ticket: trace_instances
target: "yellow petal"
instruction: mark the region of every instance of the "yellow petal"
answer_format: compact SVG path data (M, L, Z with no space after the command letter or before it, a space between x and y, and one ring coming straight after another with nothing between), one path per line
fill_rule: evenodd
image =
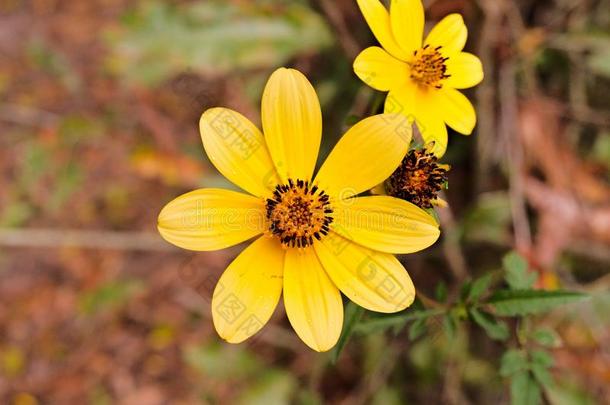
M158 229L162 237L167 241L181 248L198 251L211 251L225 248L247 240L265 231L264 223L265 209L263 200L252 196L237 192L219 189L201 189L181 195L167 204L160 213L158 219Z
M423 34L424 22L424 9L421 0L392 0L391 4L390 13L392 31L396 40L403 50L410 54L421 47Z
M222 338L231 343L240 343L257 332L267 323L279 301L282 289L284 260L285 251L276 238L262 236L245 249L226 269L216 285L212 300L212 313L215 329Z
M365 19L371 30L383 48L393 56L404 61L410 60L412 53L409 53L402 49L396 40L392 31L389 13L383 4L378 0L358 0L359 7Z
M442 118L443 110L439 107L438 102L440 98L438 93L435 89L426 93L422 92L418 92L420 106L418 104L416 115L416 124L425 144L427 145L433 142L433 147L426 147L439 158L443 156L447 148L448 140L448 134L446 126Z
M428 149L440 157L446 152L448 139L446 127L440 114L440 110L436 102L439 96L438 89L422 90L408 80L404 85L391 91L385 101L385 113L397 113L406 117L411 122L415 122L425 144L434 142L434 146Z
M418 91L417 86L413 84L410 80L408 80L400 86L392 89L386 98L385 102L384 111L387 114L400 114L408 118L410 123L416 121L416 115L418 103Z
M442 46L441 53L445 56L451 57L459 52L463 49L467 39L467 29L464 23L462 16L458 14L450 14L444 18L431 30L424 43L433 47Z
M269 79L265 88L262 99L262 123L266 141L273 161L280 176L285 184L289 178L295 179L310 180L316 163L322 134L322 118L320 104L314 88L303 74L293 69L280 68L273 73Z
M412 137L412 126L405 117L394 114L384 114L370 117L361 121L348 130L339 141L322 166L316 178L319 187L333 197L347 198L367 190L387 179L398 166L406 153Z
M344 237L364 246L381 252L401 254L417 252L430 246L437 240L440 234L436 221L426 211L406 201L388 196L370 196L366 197L358 197L343 201L333 206L333 214L334 220L331 225L331 229Z
M439 95L437 103L437 107L445 122L452 128L458 132L467 135L471 134L473 129L476 124L476 113L470 101L462 93L457 90L449 88L444 88L439 91Z
M343 320L343 307L340 292L331 281L321 265L313 249L309 248L304 250L294 249L287 249L284 273L284 300L287 316L292 326L300 338L310 347L319 352L327 351L333 347L340 336Z
M360 53L355 60L353 65L354 71L359 78L369 86L377 90L386 91L401 85L409 78L409 69L406 63L393 57L380 47L369 47Z
M450 77L443 81L443 86L459 89L463 89L475 86L483 80L484 75L481 61L473 54L462 52L450 57L446 62L447 72L450 76Z
M318 243L314 244L315 251L323 266L333 282L350 300L363 307L373 311L388 313L400 311L409 306L413 302L415 295L415 290L412 282L407 272L397 259L391 254L377 252L350 241L332 232Z
M221 174L236 185L256 196L267 196L278 183L278 178L263 137L259 129L240 113L224 108L213 108L206 111L200 119L200 130L204 148L210 160Z

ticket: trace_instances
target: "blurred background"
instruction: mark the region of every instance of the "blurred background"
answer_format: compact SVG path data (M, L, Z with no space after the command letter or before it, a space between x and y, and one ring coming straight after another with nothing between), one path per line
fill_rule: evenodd
M481 330L465 322L450 338L433 323L420 339L403 329L357 329L334 364L333 353L315 354L297 339L280 306L266 329L247 343L236 346L223 343L213 330L209 304L216 279L241 247L212 253L192 253L168 246L156 233L156 216L165 203L184 192L206 186L228 186L204 155L196 124L202 111L213 106L233 107L259 124L259 101L266 78L280 65L302 70L316 86L324 111L323 159L348 125L378 109L384 96L364 86L352 72L351 63L359 51L375 42L354 0L269 0L253 1L1 0L0 5L0 402L10 404L142 404L189 403L300 404L509 403L509 387L498 371L500 356L512 342L491 341ZM514 248L526 258L540 288L566 288L590 293L592 299L527 320L555 331L552 374L558 383L544 392L544 402L566 405L608 403L610 389L610 0L429 0L424 2L429 25L451 12L463 13L470 34L466 49L482 58L486 79L468 94L478 110L478 127L470 138L452 134L444 162L452 165L447 196L451 208L439 211L444 237L427 251L401 258L419 290L429 295L454 295L463 281L501 268L501 256Z

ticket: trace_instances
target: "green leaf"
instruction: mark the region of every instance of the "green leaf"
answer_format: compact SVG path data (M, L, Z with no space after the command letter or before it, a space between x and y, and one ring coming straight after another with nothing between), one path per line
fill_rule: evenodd
M450 340L454 339L456 337L457 329L457 321L455 315L451 313L447 313L443 318L443 329L447 338Z
M514 375L511 379L510 392L511 390L511 405L536 405L541 404L541 392L539 387L535 380L531 376L529 372L525 371L520 371Z
M528 365L527 359L524 352L514 349L510 349L504 353L501 360L501 364L499 372L502 377L508 377L520 371L527 369Z
M426 329L426 318L421 318L419 319L414 321L411 325L408 332L409 340L413 341L425 333Z
M534 376L539 383L544 386L550 386L554 383L548 369L555 363L552 357L548 352L540 350L535 350L531 352L531 370Z
M550 367L554 364L554 360L552 356L546 351L542 350L534 350L531 352L532 362L534 364L538 364L545 367Z
M503 266L506 271L505 278L511 289L519 290L532 288L535 282L537 277L535 273L527 273L528 265L526 260L516 252L513 251L504 256L503 261Z
M534 340L539 344L546 347L557 347L560 339L554 331L546 329L540 329L535 331L532 335L532 339Z
M446 302L448 290L447 292L447 285L442 281L436 285L435 294L435 296L436 300L443 303Z
M350 301L345 309L344 322L342 331L338 341L331 355L331 362L335 364L345 346L349 340L365 310L359 306Z
M487 301L495 310L498 315L509 316L519 316L544 312L565 304L572 303L589 296L581 293L569 291L559 290L548 291L544 290L501 290L494 293Z
M473 283L468 294L468 299L472 301L477 301L488 289L491 283L493 274L491 273L476 279Z
M445 309L438 309L420 310L414 311L409 309L400 313L392 315L385 315L365 321L360 322L355 328L355 332L362 334L368 334L381 331L391 327L402 326L409 321L425 318L427 318L445 313Z
M333 38L324 19L307 5L288 1L281 7L270 8L253 1L246 7L224 1L205 1L175 4L158 0L144 2L135 9L132 19L126 20L121 28L109 30L105 35L112 50L106 63L106 68L133 82L155 85L180 72L188 70L202 74L255 70L268 70L285 64L297 55L319 50L332 45Z
M483 328L489 337L495 340L506 340L509 336L509 331L507 325L503 321L495 319L491 314L484 312L478 310L472 307L469 311L472 319L482 328Z

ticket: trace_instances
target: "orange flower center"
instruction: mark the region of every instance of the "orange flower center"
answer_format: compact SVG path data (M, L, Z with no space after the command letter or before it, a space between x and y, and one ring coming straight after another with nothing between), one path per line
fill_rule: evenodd
M443 57L440 51L442 47L440 46L433 48L426 44L424 47L415 51L413 62L410 64L411 68L410 76L413 81L420 85L437 88L438 89L442 88L442 81L451 76L445 73L447 69L446 62L449 58L447 57Z
M447 180L447 169L438 165L436 156L424 150L411 150L405 157L401 164L385 183L386 192L390 195L410 202L422 208L432 208L432 203L437 197L443 186Z
M266 216L269 222L269 229L271 233L278 237L284 246L302 248L312 245L314 238L319 240L329 232L329 226L333 220L328 194L321 190L316 186L311 186L308 181L289 179L288 184L277 185L273 194L273 198L266 199Z

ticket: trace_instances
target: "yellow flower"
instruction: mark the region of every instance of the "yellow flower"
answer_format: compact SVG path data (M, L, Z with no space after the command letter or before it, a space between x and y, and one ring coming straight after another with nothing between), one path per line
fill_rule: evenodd
M201 116L200 127L204 149L213 164L225 177L247 193L217 189L201 189L182 195L165 206L159 215L158 228L164 239L182 248L199 251L218 250L257 237L228 267L220 278L213 294L212 307L214 325L220 336L231 343L242 342L262 328L271 316L282 294L287 315L292 326L303 341L318 352L333 348L340 334L343 320L343 305L340 291L357 304L375 312L398 312L413 303L415 292L410 276L393 254L419 251L433 244L439 236L438 223L423 210L405 201L387 196L356 197L386 179L399 164L406 152L411 139L411 126L403 116L385 114L367 118L348 130L313 178L321 139L322 121L318 97L309 81L299 71L282 68L273 73L266 86L262 99L262 125L264 134L244 116L227 108L212 108Z
M385 103L385 112L400 113L415 121L426 143L434 142L433 152L440 157L445 153L448 141L446 124L458 132L466 135L471 134L476 122L476 114L470 101L458 90L475 86L483 80L483 71L481 63L476 56L462 51L467 38L467 29L460 14L448 15L434 27L422 43L424 24L424 11L421 0L392 0L389 13L379 0L358 0L359 6L370 28L383 48L373 46L362 51L354 62L354 70L360 79L373 88L382 91L390 91Z

